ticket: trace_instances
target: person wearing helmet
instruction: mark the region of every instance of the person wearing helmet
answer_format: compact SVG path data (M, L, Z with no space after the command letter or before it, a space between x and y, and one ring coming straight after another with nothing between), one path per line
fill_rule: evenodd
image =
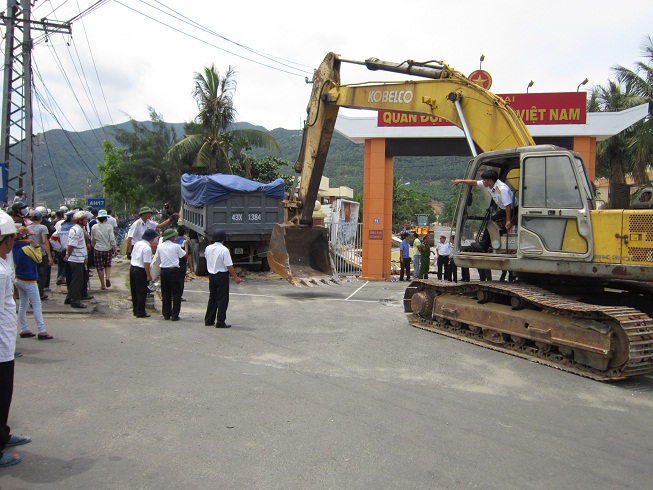
M11 208L12 212L13 221L22 225L27 226L31 223L28 219L29 212L29 208L24 202L19 200L20 201L14 201Z
M158 238L158 234L153 229L148 229L142 235L141 240L135 243L131 254L130 265L130 288L132 297L133 315L139 318L146 318L152 316L145 311L145 306L148 290L148 284L152 279L150 268L152 257Z
M171 217L159 223L152 221L151 218L153 211L150 207L145 206L140 208L139 214L139 218L131 225L127 235L127 257L131 258L132 245L138 242L142 237L146 230L155 230L164 228L171 222Z
M211 244L205 248L205 254L209 276L209 296L205 318L205 326L212 326L215 324L216 328L230 328L232 325L226 323L226 317L229 301L229 275L238 285L241 281L234 268L229 249L222 244L226 239L226 233L222 230L216 230L213 234Z
M68 292L65 300L65 304L69 304L72 308L86 308L87 306L80 301L85 297L84 293L86 278L85 268L88 256L84 231L84 227L86 224L86 215L84 211L78 211L73 215L72 220L74 224L69 232L66 250L66 254L63 260L67 262L70 269L70 280L68 284Z
M17 454L5 452L6 448L31 442L31 437L14 434L13 436L7 423L12 399L14 383L14 362L17 332L16 306L13 297L14 282L13 277L13 268L6 260L8 255L13 249L16 228L12 218L6 213L0 210L0 467L7 467L21 462L22 458Z

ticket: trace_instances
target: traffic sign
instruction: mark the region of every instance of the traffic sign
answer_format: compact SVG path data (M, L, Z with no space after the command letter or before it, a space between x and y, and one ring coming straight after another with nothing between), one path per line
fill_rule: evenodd
M87 201L87 206L89 206L96 209L104 209L106 206L106 199L104 198L88 198Z

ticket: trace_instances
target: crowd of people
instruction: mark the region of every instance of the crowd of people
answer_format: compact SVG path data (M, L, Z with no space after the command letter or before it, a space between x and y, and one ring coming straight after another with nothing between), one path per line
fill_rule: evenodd
M157 255L159 260L161 298L162 304L161 311L164 320L179 321L187 267L193 268L192 259L183 227L174 228L170 225L176 216L175 212L164 216L164 221L157 223L151 220L152 210L148 207L141 207L138 219L131 225L127 237L127 256L130 261L130 285L132 301L132 314L138 318L148 318L152 315L147 312L145 306L150 284L154 277L153 264ZM209 277L209 295L204 325L220 328L230 328L230 324L226 323L226 316L229 300L229 278L238 283L242 282L234 268L228 248L223 245L227 235L221 230L215 230L205 251L205 255ZM160 228L164 230L161 236L157 232Z
M455 237L452 233L448 240L446 234L440 234L438 244L432 245L429 234L425 234L421 238L414 233L405 231L400 234L402 240L400 244L400 270L399 281L411 280L411 264L413 268L413 277L417 279L428 279L434 264L436 272L437 279L455 282L459 281L458 268L455 262L453 252ZM478 269L479 281L492 281L492 270ZM470 281L470 268L461 267L460 280L465 283ZM503 270L499 281L504 281L508 276L508 281L514 281L514 273Z
M31 442L31 437L11 433L8 420L13 388L16 337L46 340L54 338L47 330L43 317L41 301L47 300L52 279L59 285L66 285L67 291L64 303L72 308L86 309L85 301L94 298L89 293L89 279L95 269L102 291L111 287L112 260L118 253L116 234L117 221L111 210L69 209L63 206L53 214L43 207L29 208L19 194L6 212L0 209L0 468L21 462L19 455L3 451L7 448ZM185 228L176 226L178 215L164 206L163 220L159 223L152 221L153 209L143 206L127 232L126 255L130 262L129 281L134 317L149 318L145 305L153 277L154 261L159 269L163 320L179 321L187 267L194 268ZM224 231L215 231L206 250L207 269L209 273L209 295L204 324L229 329L226 317L229 300L229 279L241 282L234 268L229 251L223 244L226 238ZM32 306L37 334L29 329L27 318L28 303ZM16 298L20 303L16 314Z

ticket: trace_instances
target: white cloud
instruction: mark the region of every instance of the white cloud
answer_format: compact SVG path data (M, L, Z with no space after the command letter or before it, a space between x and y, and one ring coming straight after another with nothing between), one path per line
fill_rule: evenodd
M641 58L640 45L651 32L652 2L625 0L618 3L599 0L590 3L555 0L543 1L483 1L451 2L406 0L402 2L384 0L318 5L296 0L277 1L219 2L208 0L188 0L181 2L146 0L161 9L165 4L225 37L252 48L315 68L327 52L334 51L349 59L376 57L390 61L438 59L467 74L478 68L480 54L486 55L483 67L492 74L496 93L524 92L529 80L534 80L533 92L573 91L586 76L592 84L604 84L611 75L610 67L616 64L631 66ZM191 120L198 110L192 98L193 74L212 62L221 71L234 64L239 74L235 101L240 120L270 128L298 128L303 118L311 87L303 81L313 68L295 76L267 68L224 51L229 51L269 64L270 62L232 44L164 16L140 2L120 1L219 47L213 47L168 28L112 1L73 25L74 42L77 52L65 45L66 36L53 36L51 40L81 101L86 101L81 83L70 62L79 52L103 124L110 123L87 48L87 36L114 123L125 121L124 112L138 119L147 119L147 106L153 106L169 123ZM46 84L76 129L86 129L89 125L56 66L48 46L38 45L34 52ZM342 72L343 83L398 77L344 65ZM67 3L57 13L58 20L73 17ZM92 125L98 125L96 116L89 116ZM49 8L35 14L47 15ZM94 2L84 1L82 8Z

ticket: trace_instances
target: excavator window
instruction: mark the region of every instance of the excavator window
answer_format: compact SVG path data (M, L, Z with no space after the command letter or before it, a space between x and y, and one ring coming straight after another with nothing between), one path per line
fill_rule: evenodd
M523 207L534 208L557 209L561 208L572 209L583 209L583 204L574 173L570 160L565 156L538 156L524 159L524 187L522 199Z

